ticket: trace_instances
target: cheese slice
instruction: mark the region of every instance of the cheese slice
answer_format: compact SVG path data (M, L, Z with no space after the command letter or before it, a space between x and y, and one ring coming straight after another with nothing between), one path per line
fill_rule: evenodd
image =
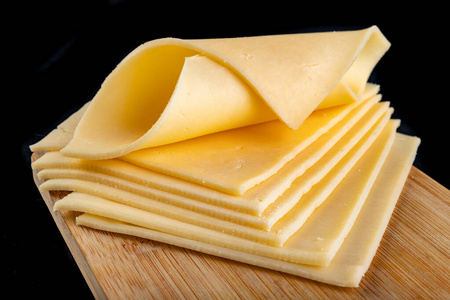
M83 214L77 218L77 224L103 230L142 237L218 256L263 267L296 275L330 284L347 287L357 287L368 268L376 252L412 164L420 141L418 138L406 136L401 134L396 134L396 139L367 199L351 230L334 258L327 267L319 267L292 263L213 245L137 226L111 219L89 214Z
M388 109L387 103L382 103L372 111L359 123L330 150L318 161L303 174L294 180L287 190L263 212L262 218L267 219L270 227L273 221L277 220L287 211L308 191L317 183L322 180L331 171L335 169L341 173L335 178L342 178L351 167L357 160L347 160L341 164L341 168L335 168L341 159L352 149L356 147L359 151L355 152L359 155L354 155L354 159L361 156L376 138L388 121L393 111ZM283 172L280 171L275 177L282 176ZM364 140L358 144L360 138ZM362 138L365 134L368 138Z
M280 209L274 203L265 213L268 218L273 218L278 221L271 228L271 232L276 233L276 240L279 244L283 244L288 238L302 226L315 211L319 207L326 201L329 201L331 195L335 195L334 198L345 198L342 196L336 196L337 192L335 189L345 181L349 181L349 173L352 168L356 168L355 164L361 164L362 157L372 155L365 152L373 148L377 149L372 151L378 151L379 156L383 158L383 153L381 149L389 149L392 142L392 136L400 122L392 120L386 125L387 119L383 119L371 129L372 132L366 135L335 167L306 193L302 195L292 208L280 213ZM358 194L355 187L353 198ZM274 217L274 215L281 215L281 218ZM291 189L286 192L291 194ZM351 200L352 197L345 197ZM371 160L376 162L376 158ZM354 182L358 181L355 178ZM285 208L290 208L290 205ZM352 183L356 186L358 184Z
M286 212L290 210L301 197L316 183L322 180L325 175L336 166L343 156L352 149L351 156L334 169L333 179L334 185L329 185L327 191L331 191L333 187L341 180L376 138L389 119L391 113L385 113L388 107L387 103L378 103L369 114L359 123L352 128L351 132L346 136L313 167L293 182L289 190L285 193L273 204L258 217L236 212L225 208L213 206L177 195L173 195L166 192L111 178L101 174L97 176L87 173L75 173L68 171L58 179L49 180L40 186L40 190L67 190L93 193L99 196L108 198L116 201L134 203L130 205L153 211L162 208L158 203L147 204L149 202L129 194L133 193L209 215L233 222L250 226L260 229L269 230ZM86 175L86 177L74 177L80 179L86 179L125 189L124 193L99 185L78 180L66 179L70 174L79 175ZM324 197L319 200L311 201L308 210L303 211L308 214L323 201ZM278 240L286 239L287 229L283 235L274 237L276 242L282 243ZM49 172L43 171L39 172L41 178L49 179ZM174 213L169 206L166 210L170 213ZM275 176L282 176L285 174L281 173ZM308 216L304 215L303 220ZM296 162L295 158L292 163ZM35 163L39 164L40 160ZM236 229L237 233L241 232Z
M253 202L249 199L245 199L241 197L229 195L186 181L181 180L132 165L116 159L92 161L88 160L69 158L61 156L59 152L48 152L33 163L33 169L43 170L37 174L43 179L56 178L71 178L80 179L84 178L93 181L98 181L104 183L112 180L101 180L112 176L124 179L131 182L151 189L155 189L164 191L189 198L198 200L205 203L209 203L231 209L236 212L242 212L257 215L259 211L253 206ZM73 170L78 170L82 171L78 177ZM142 188L138 186L133 188L136 193ZM113 184L117 185L120 183L116 182ZM73 174L74 177L67 177ZM51 176L52 172L55 176Z
M320 208L306 224L289 239L284 247L273 247L226 234L221 232L201 227L125 205L88 194L72 193L56 203L54 207L57 210L65 209L86 212L123 221L129 223L191 239L196 241L203 242L227 248L292 262L319 265L328 265L334 256L353 223L358 212L367 195L388 151L383 151L388 147L386 142L372 149L352 171L350 177L343 182L344 186L337 191L336 198L330 198L331 202ZM311 236L317 237L317 233L324 240L311 241ZM327 226L321 226L320 223L329 218ZM316 248L311 242L320 245Z
M320 110L312 113L299 129L291 130L278 121L274 121L217 133L159 147L149 148L133 152L119 158L133 164L209 187L227 193L235 195L242 195L251 188L270 177L278 171L298 154L328 132L319 143L323 143L323 149L314 148L314 156L319 157L329 149L332 145L338 139L363 116L372 105L380 100L382 96L378 95L366 100L345 106ZM311 162L305 160L306 166L310 166ZM299 168L297 174L306 168Z
M36 143L30 146L30 150L34 152L41 151L56 151L61 149L65 147L70 141L73 137L73 134L77 126L88 106L90 102L87 103L61 123L58 126L42 139Z
M94 180L109 181L110 188L95 183L78 180L50 180L42 185L40 189L52 190L56 189L81 192L91 194L116 201L128 205L174 218L196 225L252 240L276 246L280 246L305 223L306 219L311 215L315 208L321 205L339 183L365 152L378 136L377 131L384 127L383 133L378 139L378 147L383 147L388 150L392 141L395 130L398 126L398 121L392 121L385 127L386 120L377 126L356 146L344 161L338 165L332 173L328 175L308 193L302 197L291 211L279 221L275 225L270 231L256 230L262 227L263 220L275 223L280 216L275 221L267 217L263 219L246 216L235 212L207 206L201 203L191 203L192 206L185 206L188 202L175 196L144 192L141 185L141 196L121 192L122 188L127 191L137 191L140 187L104 175L94 176ZM80 175L85 178L86 172L79 174L63 169L58 172L56 177L63 178ZM176 206L188 208L190 211L173 207L166 204L166 202ZM232 223L223 220L228 220L253 227L253 228ZM192 211L202 212L209 216L201 215ZM353 198L360 196L355 190ZM151 201L158 198L162 203ZM373 162L378 160L372 158L375 154L370 155ZM358 184L364 184L363 180ZM383 152L377 149L379 153ZM146 195L149 199L144 198Z
M90 100L87 103L61 123L57 127L55 130L60 131L54 135L53 131L43 138L30 146L30 150L34 152L41 151L55 151L60 150L65 147L69 143L73 136L73 134L80 120L90 103ZM339 89L344 89L345 91L336 93L337 99L332 101L336 104L334 105L325 105L320 108L325 108L339 105L340 104L345 104L352 101L344 100L340 100L340 97L348 98L349 97L353 98L353 96L345 96L346 93L352 93L346 85L340 84ZM373 96L379 92L379 85L371 83L367 83L364 92L360 97L362 99L367 99ZM62 134L65 138L61 138Z
M62 130L65 132L74 134L75 130L83 116L89 106L91 102L89 101L88 101L80 108L78 110L57 126L57 128Z
M395 138L395 131L399 123L394 121L387 126L379 137L356 164L352 169L326 199L308 218L305 222L295 234L287 240L283 247L308 249L312 252L326 252L336 253L353 225L355 220L369 193L390 150ZM295 216L304 210L306 202L317 197L315 193L322 193L332 184L326 179L315 187L313 192L306 195L310 196L306 199L301 199L296 208L291 211L274 230L278 230L282 231L296 223ZM299 226L297 225L294 230Z
M67 156L91 159L102 159L118 157L139 149L168 144L206 134L276 119L293 129L297 129L336 86L343 91L341 81L358 96L362 94L372 69L387 50L390 45L377 27L373 26L363 30L221 39L185 40L170 38L151 41L140 46L129 54L105 80L83 116L70 143L60 151ZM327 100L325 106L341 104Z
M324 175L326 170L330 170L340 157L344 155L356 142L374 123L387 107L387 103L378 104L371 108L375 101L379 101L379 97L374 97L359 105L341 122L288 163L272 177L246 192L241 198L221 193L163 175L135 167L116 160L103 160L97 161L68 158L61 157L58 153L47 153L32 165L35 169L58 168L79 168L116 176L148 186L191 198L240 211L260 216L264 210L289 188L294 180L304 173L307 169L318 161L345 133L349 131L351 126L358 126L351 135L351 139L347 137L346 142L341 142L338 149L334 151L335 155L328 159L328 163L320 165L321 170L319 175ZM310 175L308 180L303 181L301 190L305 192L316 182L321 179ZM298 192L295 197L300 197L302 193ZM296 190L300 191L298 185Z
M309 147L310 159L305 159L301 167L297 164L295 172L283 176L293 178L297 177L329 149L336 140L366 112L370 105L381 99L380 95L374 96L378 90L378 86L370 85L363 96L368 99L355 104L320 111L311 115L301 128L295 131L287 129L278 122L262 124L220 133L184 142L133 153L121 158L142 166L192 180L198 183L235 194L241 194L256 184L269 177L302 150L321 136L321 149L312 150L315 146ZM41 151L45 149L45 144L49 145L48 150L55 150L54 144L62 143L54 138L52 146L48 136L39 143ZM283 191L280 186L280 190L271 188L273 198L279 196ZM261 212L266 202L260 202L257 209ZM258 190L258 197L270 201L268 195L262 196ZM277 139L267 140L268 135L277 136ZM245 137L252 135L251 140ZM268 151L261 151L263 147ZM291 184L286 180L286 184Z
M40 151L57 151L63 148L69 143L74 134L66 132L62 129L56 128L51 131L51 132L38 142L30 146L31 151L35 152Z
M87 192L92 194L110 199L133 206L166 215L173 215L177 212L177 219L184 219L192 215L188 211L178 210L163 203L151 203L151 198L162 198L161 202L167 202L169 195L162 196L155 193L151 194L149 199L118 190L116 189L125 186L117 180L113 181L113 187L108 188L98 184L83 181L65 180L49 180L41 186L41 189L54 189L73 190L81 192ZM219 223L214 219L209 219L210 224L207 226L212 227L219 228L219 230L226 230L228 226L234 233L239 233L240 229L235 226L233 228L232 224L223 225ZM365 141L360 143L361 145L354 150L352 154L347 160L356 162L363 152L364 153L366 148L364 146L369 143ZM194 222L196 225L200 220L200 216L194 213L189 222ZM348 168L347 164L344 164L336 168L339 169ZM228 212L229 217L237 214L234 211ZM388 131L393 131L397 127L392 125ZM366 139L367 140L376 135L370 133ZM338 173L340 172L336 171L331 178L335 178ZM323 181L329 183L331 179L324 179ZM345 173L341 173L341 179ZM277 228L277 233L281 229ZM171 201L175 201L172 197ZM299 206L303 206L301 202Z

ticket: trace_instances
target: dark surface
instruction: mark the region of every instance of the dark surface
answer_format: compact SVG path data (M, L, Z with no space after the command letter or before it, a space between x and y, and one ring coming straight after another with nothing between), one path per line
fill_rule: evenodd
M357 11L354 6L337 5L322 12L326 5L322 2L315 8L300 4L299 8L273 3L269 5L242 3L209 3L208 6L185 2L180 5L170 2L154 5L149 2L111 0L107 1L55 1L15 2L15 7L4 9L4 15L12 14L12 19L3 29L4 33L2 41L6 79L2 81L4 92L3 127L6 171L14 173L4 180L6 189L12 186L13 197L5 196L0 225L1 272L7 279L0 282L4 292L10 291L19 297L29 295L55 298L60 290L65 292L61 295L85 299L91 297L91 293L38 192L32 179L28 145L36 142L93 96L106 76L132 50L146 41L161 37L200 38L245 36L329 30L359 29L377 24L393 45L376 68L371 80L381 85L382 96L395 108L395 116L403 121L399 132L420 136L422 140L415 166L449 188L448 132L448 56L445 44L447 27L440 15L442 7L391 6L380 3Z

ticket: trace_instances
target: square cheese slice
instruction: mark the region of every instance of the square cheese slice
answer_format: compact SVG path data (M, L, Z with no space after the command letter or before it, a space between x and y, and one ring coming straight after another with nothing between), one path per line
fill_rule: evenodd
M380 96L376 96L351 104L315 111L308 117L299 129L295 130L290 129L279 121L273 121L212 134L167 145L139 150L123 156L120 159L149 169L235 195L242 195L251 188L267 179L273 175L298 154L335 126L350 114L355 113L345 121L355 121L356 110L362 115L367 102L372 103L375 97L378 102ZM364 108L358 109L362 104Z
M356 142L369 128L387 108L387 103L375 103L380 97L369 99L365 104L358 107L348 116L328 132L286 164L276 174L240 196L235 196L224 193L166 175L136 167L117 160L101 160L97 161L68 158L62 156L58 153L47 153L33 164L33 168L37 169L58 168L77 168L95 171L109 175L117 176L152 188L161 190L232 209L237 211L261 216L268 206L283 194L285 190L291 186L295 179L301 175L310 167L319 161L323 156L328 155L327 167L321 170L322 175L334 165ZM308 181L302 181L302 188L297 187L297 193L294 197L300 197L301 193L307 191L318 179L310 176ZM351 134L352 139L348 139L344 142L340 141L352 127L355 128ZM330 150L339 141L339 150Z
M38 173L41 178L46 179L53 178L41 185L40 190L67 190L92 193L100 196L154 212L175 214L176 213L185 219L192 215L184 210L174 209L169 205L173 205L210 216L259 229L268 230L301 199L302 195L308 191L310 186L323 179L325 175L338 164L333 173L327 180L331 183L326 190L329 194L378 136L391 115L385 112L387 106L383 109L367 120L371 121L355 129L351 134L337 144L335 149L325 156L325 162L319 163L294 182L289 190L285 193L259 217L241 213L208 204L162 191L149 188L106 175L92 172L74 172L70 170L57 172L44 170ZM295 226L300 226L302 222L291 222L291 226L285 226L283 230L276 229L277 234L268 237L268 242L278 244L284 242L289 235L293 233ZM322 193L308 202L308 206L301 211L302 215L297 215L297 219L304 221L313 210L325 200L327 193ZM241 230L235 225L231 226L209 221L212 227L222 226L222 230L231 230L236 234L247 236L251 233L246 230ZM351 155L341 164L337 163L352 148ZM198 223L199 219L195 213L188 222ZM384 113L383 117L379 118L378 114ZM85 182L86 178L92 182ZM353 140L349 146L349 141Z
M77 218L77 224L103 230L142 237L234 260L296 275L330 284L347 287L357 287L368 268L376 252L412 164L420 141L418 138L406 136L401 134L396 134L396 139L388 156L363 207L347 237L332 262L326 267L321 267L291 263L231 249L224 248L216 245L195 241L190 239L169 234L90 214L83 214Z
M337 189L336 193L332 193L325 203L306 221L305 225L292 235L283 247L274 247L264 244L259 240L249 240L229 235L220 230L214 230L190 223L184 222L184 215L174 216L162 215L155 211L151 212L128 206L126 202L114 202L91 194L75 193L70 194L55 204L55 209L62 209L77 210L113 218L130 223L203 242L210 243L224 247L288 261L319 265L325 265L329 264L352 225L384 161L392 143L396 126L388 126L383 134L367 152ZM328 219L328 226L323 226L323 219ZM317 246L311 247L311 236L315 236L312 242ZM324 237L319 242L315 237ZM349 189L352 191L351 195L347 194ZM338 209L342 204L344 208Z

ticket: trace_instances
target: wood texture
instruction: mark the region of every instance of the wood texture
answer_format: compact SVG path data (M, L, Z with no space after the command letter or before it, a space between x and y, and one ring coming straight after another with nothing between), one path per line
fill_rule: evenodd
M303 298L314 299L378 299L382 298L397 299L450 299L450 191L413 166L377 253L359 288L343 288L320 283L283 273L269 270L145 239L95 230L75 225L77 213L68 211L53 212L53 203L67 194L63 192L43 192L42 196L95 297L99 299L295 299ZM41 183L34 172L34 177L37 186ZM38 154L34 153L31 161L36 160Z

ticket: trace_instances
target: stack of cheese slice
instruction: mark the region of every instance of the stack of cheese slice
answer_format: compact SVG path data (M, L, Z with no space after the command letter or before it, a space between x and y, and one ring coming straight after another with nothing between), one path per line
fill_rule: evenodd
M144 44L128 55L107 78L94 99L69 118L39 142L31 146L32 151L46 151L32 166L44 182L39 187L41 191L64 190L72 192L55 204L54 209L85 212L77 220L77 224L103 230L139 236L340 286L357 286L374 256L414 159L420 139L395 132L400 121L391 119L393 109L379 96L379 86L367 82L372 69L390 46L376 26L365 30L224 39L198 40L161 39Z

